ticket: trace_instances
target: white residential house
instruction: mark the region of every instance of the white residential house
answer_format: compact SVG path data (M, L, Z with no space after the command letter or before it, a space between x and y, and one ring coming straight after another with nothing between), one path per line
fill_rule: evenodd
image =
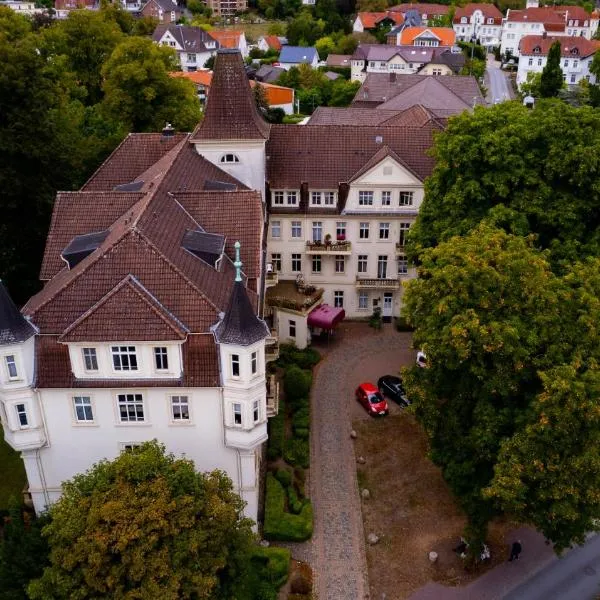
M10 9L17 13L29 16L36 14L40 14L46 12L46 8L36 8L35 2L12 0L1 0L0 5Z
M475 40L488 49L500 45L503 18L502 14L495 5L486 3L482 4L472 3L456 9L453 19L453 27L458 41L468 42Z
M281 49L278 64L281 68L288 70L293 67L297 67L301 64L305 64L313 68L317 68L319 61L317 50L313 47L301 47L284 45Z
M561 44L561 59L560 64L565 82L569 85L575 85L584 79L592 83L596 83L596 77L590 72L589 68L596 52L600 50L600 41L588 40L582 37L544 36L526 36L521 39L520 46L520 57L517 75L517 82L519 86L525 82L529 73L541 73L546 65L548 53L553 43L557 41Z
M205 64L211 57L215 55L219 45L217 41L211 37L209 33L199 27L171 24L159 24L154 31L152 38L156 44L173 48L176 52L181 66L181 70L185 72L193 72L203 68Z

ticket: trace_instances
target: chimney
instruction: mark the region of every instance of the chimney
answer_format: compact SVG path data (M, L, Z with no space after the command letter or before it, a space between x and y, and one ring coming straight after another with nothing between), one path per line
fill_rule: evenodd
M162 131L162 134L163 138L169 138L174 136L175 134L175 130L169 122L166 122L165 126Z

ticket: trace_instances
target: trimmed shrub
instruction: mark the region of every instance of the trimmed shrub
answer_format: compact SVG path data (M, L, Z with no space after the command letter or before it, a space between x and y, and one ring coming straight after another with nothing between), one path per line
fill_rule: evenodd
M284 488L290 487L292 480L292 474L289 470L284 468L279 468L275 473L275 478L281 483Z
M309 444L307 439L294 438L286 441L285 445L284 456L285 461L291 465L296 467L309 468L310 466L310 451Z
M288 549L276 547L258 547L253 550L251 559L259 574L260 579L268 581L274 588L278 589L285 584L288 578L291 554Z
M303 428L296 428L294 432L295 436L300 439L307 440L309 439L309 429Z
M303 350L299 350L294 344L282 344L280 347L280 355L278 361L279 366L286 367L294 365L304 369L312 369L321 359L319 352L312 348L307 348Z
M283 398L280 397L279 404L279 410L277 415L269 419L268 424L268 437L267 458L270 460L276 460L283 456L283 450L285 443L285 404Z
M307 402L307 406L304 406L295 410L292 419L292 425L294 430L301 429L310 429L310 409Z
M296 515L300 513L305 503L299 498L297 493L293 486L289 486L286 491L287 491L288 502L289 512Z
M264 520L263 534L266 539L276 541L305 541L311 537L313 525L313 515L311 503L307 501L298 515L285 512L285 491L283 487L272 474L268 472L266 480L265 521Z
M284 378L284 386L287 402L288 400L293 407L298 406L299 402L309 396L312 379L311 373L300 368L292 364L286 371Z

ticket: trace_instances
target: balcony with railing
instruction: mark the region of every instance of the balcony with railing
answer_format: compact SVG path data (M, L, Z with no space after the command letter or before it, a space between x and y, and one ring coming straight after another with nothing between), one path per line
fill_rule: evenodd
M392 290L400 289L400 282L398 278L369 278L357 276L356 281L356 285L357 289L369 289Z
M267 416L269 418L277 415L279 407L279 383L275 375L269 375L267 378L267 392L266 396Z
M265 358L266 362L271 362L277 360L279 357L279 342L276 330L272 330L271 335L266 338L265 343Z
M306 241L306 254L311 255L351 255L351 242L346 240L332 241L327 240L325 241Z

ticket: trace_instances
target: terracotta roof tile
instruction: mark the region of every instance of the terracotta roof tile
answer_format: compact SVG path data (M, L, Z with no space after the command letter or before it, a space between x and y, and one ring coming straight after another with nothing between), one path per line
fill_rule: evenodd
M274 35L267 35L263 37L265 41L269 47L270 48L279 52L281 50L282 46L281 42L278 36Z
M549 36L545 37L541 36L524 36L521 40L519 46L520 55L538 55L543 56L547 55L553 43L557 41L561 44L561 55L564 57L571 57L575 56L582 57L587 57L593 55L596 51L600 50L600 41L594 40L588 40L579 36ZM536 47L540 50L535 51Z
M462 7L457 7L455 13L452 23L459 24L462 17L471 17L475 11L480 10L486 20L487 25L487 19L494 18L494 25L501 25L502 23L503 16L499 9L494 4L488 3L470 3Z
M59 340L63 342L104 341L125 340L129 341L150 340L184 340L189 330L171 314L132 276L128 275L103 298L67 328Z
M307 125L337 125L371 127L378 126L421 127L433 122L441 127L445 126L433 112L420 105L416 105L404 110L373 110L373 108L349 107L345 108L329 107L318 107L308 121Z
M440 4L428 3L407 3L405 4L400 4L392 7L388 10L395 12L400 12L404 14L412 9L422 15L426 13L429 18L436 16L442 16L448 14L449 10L449 6Z
M395 25L399 25L404 22L404 18L401 12L386 11L382 12L361 12L357 14L360 19L362 24L365 29L375 29L379 23L385 19L389 19L393 21Z
M240 37L245 33L241 31L229 30L222 30L212 29L210 32L210 36L219 42L220 46L227 49L236 49L240 47Z
M455 44L456 34L452 28L438 27L408 27L401 32L400 39L400 45L407 46L411 46L415 45L415 41L421 37L432 35L439 39L439 46L452 46Z

